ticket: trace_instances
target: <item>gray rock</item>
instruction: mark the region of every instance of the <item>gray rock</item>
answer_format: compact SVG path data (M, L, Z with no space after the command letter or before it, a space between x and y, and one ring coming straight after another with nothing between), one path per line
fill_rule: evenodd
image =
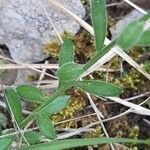
M112 34L112 37L113 39L119 35L128 24L136 20L140 19L143 15L142 13L137 10L134 10L132 11L127 15L124 17L122 18L124 19L119 20L115 26L116 27L113 27L110 29Z
M7 70L3 69L5 70L0 70L0 83L4 85L10 85L14 84L17 76L17 70L15 69L9 69ZM3 63L6 64L8 64L13 63L9 61L5 61L2 63L0 63L0 66L3 66Z
M39 0L0 0L0 44L5 44L9 47L12 58L20 62L37 62L42 60L46 58L47 56L43 54L42 49L42 45L55 38L56 38L56 34L53 28L45 14L42 8L39 4ZM79 29L80 28L79 24L74 21L66 16L61 12L60 12L52 6L50 4L47 0L41 0L48 13L49 17L53 20L54 24L61 35L65 30L72 33L76 33ZM85 10L80 0L57 0L60 2L67 8L73 12L81 18L85 17Z
M17 75L15 80L15 84L17 85L27 83L31 83L31 78L30 80L31 76L33 78L38 78L38 73L32 70L26 69L22 69L24 70L18 70Z
M15 83L16 78L17 74L17 70L4 70L6 71L2 73L4 74L0 75L0 80L2 84L7 85L11 85Z
M17 74L17 70L13 69L7 69L9 70L5 69L1 69L3 70L0 69L0 77L0 83L4 85L11 85L15 83L15 81ZM4 57L5 59L5 57L10 58L10 56L7 49L3 46L1 46L0 49L0 55ZM4 60L0 58L0 67L1 68L2 65L3 67L3 64L12 64L12 62L8 60Z

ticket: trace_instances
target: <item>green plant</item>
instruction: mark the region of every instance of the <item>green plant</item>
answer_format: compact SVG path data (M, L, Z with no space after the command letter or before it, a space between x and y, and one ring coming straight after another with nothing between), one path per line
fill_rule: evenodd
M37 88L31 85L22 85L18 86L15 90L11 88L6 88L4 92L6 104L14 122L15 122L16 126L19 131L31 122L35 120L37 125L42 133L46 138L53 139L57 136L56 135L53 123L49 118L49 116L65 108L69 102L70 96L66 95L65 96L65 92L72 87L78 88L84 91L88 92L93 95L106 97L107 96L117 96L122 93L122 89L119 87L103 81L91 80L86 80L80 81L80 79L84 73L85 73L103 56L112 48L118 44L121 48L128 49L136 45L148 45L149 43L148 39L146 38L149 31L145 30L145 22L150 18L150 14L146 15L141 19L132 23L123 31L119 37L106 46L105 47L104 42L106 35L107 27L107 20L106 7L105 0L92 0L91 3L92 21L94 29L95 35L95 39L96 53L94 57L90 60L82 67L74 62L74 51L72 41L68 38L65 39L61 47L59 58L59 65L60 67L56 74L59 80L59 85L57 90L51 96L47 96L43 93ZM140 140L126 139L114 139L100 138L94 139L85 139L57 140L53 142L24 147L19 149L21 150L30 149L28 150L48 149L52 149L57 150L75 147L79 147L88 145L110 143L120 142L121 143L137 143L150 144L150 141L146 140L144 141ZM24 119L22 114L21 103L21 99L36 103L39 105L36 110L32 112L29 116ZM12 136L8 136L8 139L3 137L3 134L0 138L0 142L4 142L7 148L11 143L13 141L12 134L9 134ZM28 142L26 138L21 132L21 135L27 143Z

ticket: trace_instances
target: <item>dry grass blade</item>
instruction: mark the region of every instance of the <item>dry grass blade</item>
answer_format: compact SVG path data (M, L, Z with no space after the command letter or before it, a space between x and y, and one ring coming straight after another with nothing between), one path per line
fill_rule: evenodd
M91 105L95 112L101 126L103 130L105 135L106 135L107 138L110 138L108 133L102 121L101 116L103 117L103 116L99 114L101 114L99 110L97 108L91 97L89 93L86 93L87 96ZM115 149L112 143L110 143L110 146L112 150L116 150Z
M133 112L137 114L150 116L150 110L138 105L132 103L124 100L117 97L109 97L107 98L113 101L121 104L128 107L133 109L132 113Z
M77 129L76 129L75 132L68 135L67 136L69 137L74 135L79 134L83 131L83 132L90 128L92 128L94 126L99 124L99 121L92 123L84 127ZM70 119L55 123L55 125L57 125L72 121L82 119L86 117L92 116L95 115L93 116L97 115L94 113L92 114L90 114L75 118ZM102 122L105 122L113 120L123 116L126 115L132 111L132 108L129 109L122 113L116 116L113 116L113 117L102 120ZM3 138L7 137L11 135L16 135L20 133L21 132L17 131L16 132L8 134L7 134L0 136L0 139ZM28 129L24 132L29 132L35 130L36 130L39 128L37 127L29 129ZM147 102L148 102L148 101L150 98L150 97L148 98L144 101L141 103L137 105L140 106ZM62 135L61 137L63 138L64 136ZM80 131L76 131L77 130L78 130ZM24 131L23 129L22 131ZM82 129L84 130L81 130Z
M37 87L39 87L41 83L40 83L44 78L46 71L46 69L42 69L42 72L39 78L37 85ZM45 65L49 64L49 61L45 61Z
M95 104L93 100L88 92L86 92L86 94L89 100L89 102L93 109L96 114L97 118L99 121L100 125L102 128L104 133L107 138L110 138L108 133L103 123L101 118L105 118L104 117L100 111L98 109ZM112 143L110 143L110 146L112 150L116 150L115 149ZM92 74L90 77L93 79ZM81 81L84 81L82 79L81 77Z
M24 65L16 64L1 64L0 69L25 69L29 67L35 69L58 69L59 68L58 64L22 64Z
M150 91L143 93L139 95L138 95L128 98L125 99L123 100L130 101L141 98L146 96L150 96Z
M7 69L5 70L14 69L25 69L29 67L35 69L56 69L56 71L59 67L59 65L57 64L24 64L24 66L19 64L1 64L0 67L0 69ZM107 67L103 66L105 67L101 67L97 69L97 71L101 71L108 72L106 71L113 72L117 72L120 70L114 69L107 69Z
M115 52L121 57L125 60L136 69L141 73L147 78L150 80L150 74L149 74L140 67L136 62L123 51L119 48L117 49L113 49L114 51Z
M26 67L26 64L21 63L14 60L10 58L5 57L1 55L0 54L0 58L4 60L7 60L19 65L25 67L23 68L27 68L37 72L42 73L42 71L35 68L33 68L28 65ZM56 77L48 73L46 73L44 74L55 79L58 79Z
M87 70L82 76L83 77L88 75L94 71L98 70L100 67L113 58L116 54L115 52L111 50L112 51L110 51L107 53L100 59Z
M141 13L146 14L147 14L147 12L141 8L139 7L129 0L122 0L124 1L134 8L141 12Z

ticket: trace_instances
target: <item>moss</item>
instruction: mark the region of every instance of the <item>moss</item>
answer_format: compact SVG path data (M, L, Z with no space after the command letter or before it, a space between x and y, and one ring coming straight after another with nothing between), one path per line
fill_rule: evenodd
M73 118L78 111L82 109L85 105L85 101L83 97L82 93L81 93L78 91L74 89L73 89L69 92L74 93L70 95L72 95L71 98L70 102L66 108L58 113L52 116L51 118L55 123L60 122L60 121L69 119ZM68 121L70 122L64 123L62 124L57 126L57 128L73 128L77 127L77 122L75 121Z
M113 27L116 23L115 19L113 19L109 14L108 19L108 28L109 28Z
M109 124L110 129L109 129L111 132L113 137L118 137L119 138L124 137L128 137L130 129L129 125L128 124L127 118L125 116L124 118L112 121L110 125Z
M70 37L72 40L74 44L76 57L76 61L80 63L84 63L90 58L94 55L94 53L95 49L93 43L93 39L91 35L87 31L83 30L77 35L73 35L69 33L65 32L61 35L62 39L65 39L66 37ZM57 39L54 40L43 45L43 52L48 55L58 59L59 55L60 47L61 44L59 40Z
M81 0L82 4L85 5L89 5L90 1L88 0Z
M34 75L28 75L27 77L27 81L34 82L32 81L37 81L38 79L38 75L36 74Z
M64 39L67 37L71 38L73 42L75 49L75 53L76 61L80 63L86 63L89 59L93 57L95 53L95 48L94 39L92 35L90 33L83 29L82 28L79 34L73 35L65 30L63 34L61 34L61 38ZM59 52L61 43L58 38L54 40L44 44L43 47L43 52L48 55L53 57L54 58L58 58L59 56ZM112 17L109 16L108 19L109 19L108 24L109 27L113 26L115 22L114 21L112 18ZM90 1L86 0L81 1L86 5L90 3L88 2Z
M150 87L150 85L145 77L135 69L129 65L127 67L123 66L124 71L122 77L120 72L118 71L107 74L109 75L108 81L110 82L122 87L123 87L124 91L125 91L123 96L124 98L139 94L140 94L147 91ZM85 63L91 58L92 58L95 53L95 49L93 37L86 31L82 29L80 33L77 35L72 35L69 33L65 32L62 35L63 40L64 38L69 36L72 40L74 45L75 51L75 61L78 63ZM81 116L85 114L90 114L94 112L92 111L86 110L82 110L86 105L85 95L77 90L73 89L71 90L70 90L68 94L72 95L71 100L69 104L65 109L58 113L52 116L51 119L56 123L65 120L73 118L75 118L75 116ZM135 138L136 140L139 130L135 127L130 128L126 117L125 119L120 121L118 120L111 124L109 131L112 137L124 137ZM85 126L97 120L96 116L91 116L79 120L81 121L77 120L71 121L57 125L56 128L77 128ZM53 57L58 59L59 56L60 44L59 40L55 39L57 40L55 40L44 45L43 50L45 53ZM105 65L107 69L107 65L111 69L117 70L120 69L120 62L124 63L123 59L117 56L116 56L107 63ZM139 61L140 55L144 53L144 49L141 47L134 47L134 48L130 50L128 54L136 61ZM92 131L83 134L83 137L102 137L103 133L100 127L96 126ZM97 71L93 73L94 80L95 79L105 80L107 75L106 72L101 72ZM144 63L140 65L148 72L150 71L149 68L149 62L144 62ZM109 18L109 22L108 27L113 26L113 19L112 21L110 16ZM128 146L132 149L136 149L136 146L132 145L133 146ZM96 103L99 103L96 97ZM85 5L88 1L84 1Z
M104 135L100 126L99 125L95 127L95 128L88 132L84 134L83 135L84 138L94 138L103 137Z
M109 73L109 82L110 82L117 85L122 87L124 89L125 93L126 96L127 94L127 97L139 94L146 92L147 92L150 87L150 85L146 78L139 72L131 66L128 63L127 65L123 65L123 73L121 76L121 72L119 72ZM135 47L129 51L129 55L136 61L139 61L140 57L144 52L144 49L140 47ZM106 64L112 69L120 69L120 63L123 62L122 58L116 57L114 57L114 58ZM140 66L148 72L150 71L150 65L149 61L146 61ZM105 80L106 76L106 73L100 72L99 74L99 78Z
M130 129L129 134L129 138L136 139L138 138L139 132L139 127L138 126L134 126L134 127Z
M53 57L54 58L58 58L59 56L60 43L56 40L49 42L43 45L43 52L47 55L49 55Z
M139 132L139 127L137 126L135 126L131 128L129 132L129 138L136 139L138 138ZM128 144L129 150L137 150L138 149L136 145L134 144L130 144L129 146Z
M145 48L136 46L134 47L133 48L129 50L129 56L131 57L136 61L138 61L140 56L140 55L144 53L144 49Z
M128 91L134 95L140 94L142 91L142 93L147 92L150 87L149 81L147 81L147 80L143 75L133 68L123 77L122 77L114 79L114 82L113 83L120 86L124 88L125 91Z
M142 64L142 66L146 72L150 74L150 60L149 62L148 60L143 63L145 64Z
M59 53L61 45L61 43L59 39L57 38L44 44L42 50L43 48L43 52L47 55L52 56L52 57L57 59L59 57ZM62 39L64 39L68 37L72 38L72 34L69 33L65 31L64 32L61 36Z

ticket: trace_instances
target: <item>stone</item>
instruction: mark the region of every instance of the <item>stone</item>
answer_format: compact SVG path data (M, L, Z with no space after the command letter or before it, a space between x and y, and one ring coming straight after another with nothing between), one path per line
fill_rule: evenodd
M17 70L13 69L12 70L10 69L6 70L1 71L0 69L0 83L4 85L11 85L15 83L16 78L17 74ZM5 60L5 64L11 63L12 62L6 61ZM0 65L2 65L1 63Z
M3 85L11 85L15 83L16 78L17 74L17 70L5 70L5 72L3 72L0 76L0 80Z
M15 69L11 69L5 70L7 69L3 69L1 70L0 68L0 83L4 85L11 85L15 83L16 78L17 74L17 70ZM0 45L0 55L5 58L5 57L10 58L10 55L8 50L6 46L5 48L5 45ZM3 64L12 64L12 62L8 60L4 60L0 58L0 66L3 66Z
M38 79L39 73L35 71L28 69L21 69L19 70L18 70L15 81L15 85L17 85L27 83L28 84L32 82L32 79L34 82L34 79Z
M42 61L47 57L42 50L42 45L57 37L55 32L39 2L39 0L0 0L0 44L6 44L10 50L11 56L16 61L29 63ZM46 8L48 15L52 20L60 35L65 31L75 34L80 29L80 25L59 11L50 4L48 0L41 0L44 7ZM61 4L70 10L81 18L84 18L85 14L85 10L80 0L58 0Z
M143 15L142 13L137 10L132 10L129 14L124 17L116 23L115 27L113 27L110 29L112 36L113 39L119 35L128 24L136 20L140 19Z

